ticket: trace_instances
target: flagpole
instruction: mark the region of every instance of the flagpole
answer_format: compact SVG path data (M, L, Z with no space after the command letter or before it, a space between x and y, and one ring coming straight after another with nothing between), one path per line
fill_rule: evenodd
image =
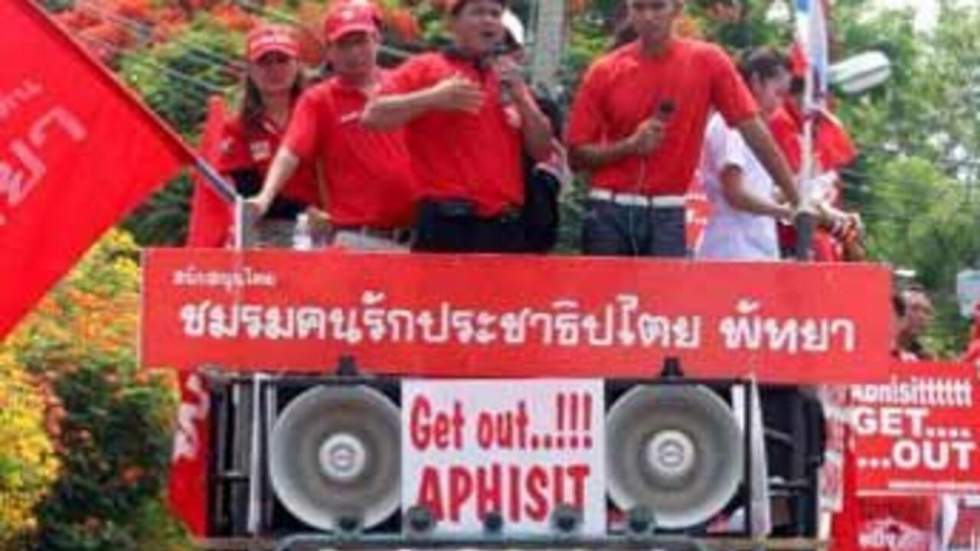
M216 169L200 156L195 156L195 166L204 177L204 182L233 208L233 248L240 251L247 245L246 232L249 222L244 199L217 171Z
M812 259L811 247L816 224L816 209L812 202L812 187L811 182L814 171L814 115L816 104L816 92L815 71L817 62L812 55L814 41L818 39L815 27L822 14L816 5L822 0L810 0L806 29L807 59L807 69L804 83L803 114L804 120L801 168L799 177L800 185L800 204L795 223L797 233L796 248L796 258L803 261Z

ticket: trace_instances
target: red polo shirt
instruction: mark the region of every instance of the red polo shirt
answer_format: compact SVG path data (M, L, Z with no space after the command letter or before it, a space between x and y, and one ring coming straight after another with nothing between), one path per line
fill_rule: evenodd
M520 129L509 122L500 100L500 84L495 72L479 70L472 61L450 57L441 53L430 53L414 57L395 70L385 92L395 94L410 93L428 88L457 72L480 85L485 93L485 100L480 113L472 114L456 111L429 111L413 119L406 127L406 138L414 170L420 184L422 197L468 199L474 201L480 216L495 216L509 207L517 207L523 204L523 185L521 163L522 139Z
M652 57L642 55L638 42L632 42L598 59L587 72L572 107L567 139L571 146L613 143L629 137L639 124L655 114L662 101L669 100L675 104L675 111L667 123L663 141L647 158L645 171L640 156L630 156L597 169L592 173L591 186L621 192L654 195L684 195L691 182L701 154L702 142L708 117L712 109L719 111L731 127L759 113L756 103L727 54L719 46L695 40L673 39L664 54Z
M327 192L327 211L336 226L366 226L382 229L410 227L413 220L415 186L408 154L402 131L380 132L366 129L359 120L368 98L361 90L345 85L337 76L303 92L283 143L308 165L322 160L325 185ZM387 79L383 72L380 78Z
M802 128L801 123L788 106L784 104L769 117L768 125L775 141L782 151L793 172L799 172L802 162Z
M273 121L264 118L259 128L247 128L240 119L236 117L225 124L222 135L216 169L225 174L240 170L257 170L261 178L264 178L282 139L282 132ZM301 166L280 192L282 197L311 205L321 205L315 175L311 166ZM253 190L240 190L252 194Z
M815 158L819 166L816 169L818 173L827 170L836 170L853 162L857 156L857 151L849 135L840 122L830 112L822 112L816 120L814 143ZM804 125L803 117L795 103L787 101L772 114L768 122L770 130L794 171L800 171L802 160L802 148Z

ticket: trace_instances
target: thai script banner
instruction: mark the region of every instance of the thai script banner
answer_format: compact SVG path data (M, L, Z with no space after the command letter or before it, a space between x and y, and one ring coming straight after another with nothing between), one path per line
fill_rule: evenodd
M604 402L602 379L554 379L474 381L432 381L412 379L402 383L402 510L418 505L426 506L438 521L435 530L449 534L483 534L483 519L492 512L502 515L504 533L548 535L553 533L553 514L559 505L572 506L582 512L581 533L596 536L606 533Z
M394 374L465 377L648 377L658 373L665 357L679 357L685 374L702 377L756 376L762 382L859 382L885 379L889 370L890 286L888 270L870 265L806 265L783 263L703 263L615 258L361 254L336 251L309 252L160 249L145 252L141 344L143 366L179 368L208 364L230 369L320 371L333 368L342 355L353 355L364 370Z
M980 386L976 371L972 366L956 363L904 363L895 366L896 373L885 383L855 385L851 387L851 419L856 445L857 489L860 494L903 494L980 493Z

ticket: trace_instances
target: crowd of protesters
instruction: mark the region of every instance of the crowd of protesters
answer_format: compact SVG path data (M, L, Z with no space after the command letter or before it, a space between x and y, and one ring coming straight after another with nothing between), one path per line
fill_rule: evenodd
M787 258L796 247L793 224L802 207L813 207L819 223L810 256L818 260L862 260L860 218L841 210L837 170L855 160L853 147L829 112L804 113L801 98L806 67L771 47L751 50L737 63L716 44L675 35L684 0L624 0L631 38L593 62L574 95L566 125L556 104L525 81L522 67L525 30L503 0L455 0L448 3L447 27L453 40L447 47L414 56L390 71L378 65L382 39L380 11L367 0L339 0L326 15L323 34L329 78L305 88L298 60L299 45L289 28L273 25L257 27L247 39L248 69L240 115L226 125L217 166L248 199L259 246L289 247L299 226L319 245L378 251L537 253L550 251L557 241L559 194L571 185L573 169L588 179L581 245L584 254L765 261ZM920 339L933 311L924 290L912 286L894 297L897 321L894 355L906 361L931 358ZM702 188L712 208L703 236L695 244L686 241L691 188ZM815 120L815 166L809 197L801 198L802 133L807 115Z
M525 29L503 0L454 0L448 4L447 24L452 40L448 47L417 55L389 71L377 63L382 40L380 11L368 0L335 1L325 18L323 34L329 78L304 89L296 36L286 26L264 25L251 32L247 41L248 72L239 115L226 124L217 166L248 199L258 246L289 247L298 224L318 244L365 250L449 252L542 253L553 248L557 240L559 194L571 185L572 168L589 181L580 243L584 254L776 261L793 249L791 227L801 204L797 177L803 118L789 90L803 80L783 54L766 48L749 52L738 65L716 44L677 36L674 29L684 7L681 0L624 0L632 38L596 60L586 73L572 101L566 126L556 103L526 83L522 66ZM818 153L818 179L829 192L815 202L823 231L814 242L817 259L842 259L846 243L858 241L859 220L836 209L834 169L843 163ZM689 191L703 184L713 211L702 243L687 243Z

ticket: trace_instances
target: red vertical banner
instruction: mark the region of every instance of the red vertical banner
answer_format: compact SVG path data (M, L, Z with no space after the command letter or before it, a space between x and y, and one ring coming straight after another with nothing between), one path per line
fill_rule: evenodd
M196 372L185 371L179 373L180 394L181 398L178 412L168 491L168 501L173 514L183 520L188 529L195 535L202 537L207 535L208 474L210 430L210 398L205 377Z
M847 396L848 387L844 385L825 385L819 388L819 396L824 409L826 442L824 453L824 462L819 472L819 496L821 510L833 512L840 512L844 506L845 493L854 489L846 487L845 467L848 430L847 423L848 419Z
M232 209L228 202L215 191L204 179L200 172L195 171L192 176L194 191L192 198L187 246L196 247L222 247L229 241L229 230L233 221ZM202 134L199 152L205 160L212 163L218 157L227 108L223 99L218 95L209 100L207 117Z
M5 0L0 3L0 15L5 27L0 36L0 155L0 337L6 334L102 233L192 158L180 141L102 67L66 35L35 3L28 0Z

